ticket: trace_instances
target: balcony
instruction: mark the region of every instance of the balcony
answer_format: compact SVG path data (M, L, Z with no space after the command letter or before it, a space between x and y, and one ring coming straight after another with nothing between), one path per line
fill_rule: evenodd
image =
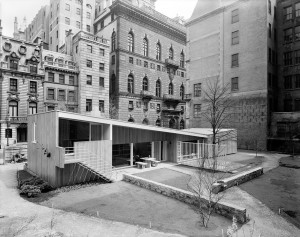
M162 106L162 112L172 114L178 114L182 112L183 111L179 108L169 107L164 106L163 108Z
M176 95L164 94L163 99L165 102L172 102L177 103L182 100L181 99L180 97Z
M142 90L140 94L142 99L151 100L153 97L152 92L148 91Z
M27 117L22 117L18 116L16 117L9 117L10 124L11 123L27 123Z
M24 65L20 64L15 66L17 67L13 68L10 68L8 62L0 62L0 68L3 69L12 70L20 72L28 73L39 74L44 74L44 69L39 68L35 67L30 67L30 65Z
M45 67L50 67L60 69L64 69L68 70L77 71L77 70L76 66L63 63L50 61L45 61L44 64Z
M192 94L185 94L183 99L185 100L183 101L190 101L192 98Z
M179 67L179 63L174 60L167 58L169 59L165 59L166 68L167 67L172 67L176 69L176 71Z

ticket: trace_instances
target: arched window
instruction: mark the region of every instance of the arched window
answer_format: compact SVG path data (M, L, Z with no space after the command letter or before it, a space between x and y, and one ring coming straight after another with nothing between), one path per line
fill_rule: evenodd
M158 79L156 82L156 95L157 97L161 97L161 81Z
M183 50L180 55L180 66L181 68L185 68L185 56Z
M173 95L173 85L174 84L170 83L168 89L169 95Z
M172 46L171 46L169 50L169 59L173 60L174 58L174 52Z
M29 114L36 114L37 112L37 103L35 102L30 102L29 105Z
M148 91L148 79L149 78L145 77L143 79L143 89L144 91Z
M9 104L9 113L10 117L17 117L18 115L18 102L16 101L10 101Z
M184 90L184 85L181 85L180 88L180 96L183 101L184 99L184 95L185 91Z
M176 124L175 126L176 123L174 118L171 118L169 122L169 128L175 128Z
M130 52L134 52L134 37L132 32L129 32L128 37L128 51Z
M157 119L156 122L156 126L161 126L161 119Z
M116 84L115 86L116 81L116 77L114 73L113 73L111 77L111 92L114 93L115 92L115 88Z
M112 51L115 51L116 49L116 35L115 30L112 34L111 39L111 43L112 45L111 44Z
M161 46L159 42L156 44L156 58L157 60L161 60Z
M132 116L130 116L130 119L129 117L128 122L133 122L134 123L135 122Z
M185 123L183 119L180 121L180 129L184 129L185 127Z
M142 123L142 124L149 125L149 120L146 118L145 118Z
M145 37L143 40L143 55L147 57L148 57L148 39Z
M134 93L134 78L132 74L131 73L128 77L128 92L130 93Z

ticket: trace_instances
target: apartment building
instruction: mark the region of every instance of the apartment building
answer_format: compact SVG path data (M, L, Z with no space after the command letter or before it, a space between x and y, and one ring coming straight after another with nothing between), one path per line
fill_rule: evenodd
M96 6L96 16L94 24L95 34L102 37L111 39L110 64L110 88L111 102L116 111L113 115L114 118L131 122L181 129L186 127L185 97L186 65L185 67L186 41L186 31L184 26L156 11L154 0L132 1L107 1L101 0Z
M238 147L249 149L254 148L257 140L260 149L267 149L267 139L271 126L271 112L276 104L277 95L276 84L277 79L276 74L277 53L276 48L277 35L276 22L276 0L256 0L252 1L244 0L199 0L187 25L188 78L187 82L191 100L189 104L190 117L189 121L190 127L208 127L209 125L200 114L204 105L203 94L209 80L219 79L222 85L230 85L232 97L236 105L232 108L230 122L225 126L237 129L238 137Z

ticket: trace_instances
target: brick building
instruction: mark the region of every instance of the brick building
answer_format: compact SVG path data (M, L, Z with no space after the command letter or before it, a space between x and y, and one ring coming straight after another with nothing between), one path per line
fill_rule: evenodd
M100 1L96 6L96 18L94 24L95 34L111 40L110 65L110 89L112 106L115 110L114 117L122 120L139 123L176 128L184 128L186 125L185 100L184 102L186 76L185 59L186 31L184 26L173 20L155 11L155 0L133 1L117 1Z
M43 111L42 103L43 99L42 82L44 78L44 71L42 67L41 49L40 45L27 42L8 37L2 36L2 32L1 21L0 22L0 142L1 146L18 143L25 142L27 141L27 115ZM6 140L5 132L8 127L11 136Z
M235 102L230 121L226 126L237 129L238 135L238 147L243 148L253 148L255 142L252 140L258 140L260 149L266 149L267 143L267 138L271 125L271 112L276 102L276 62L277 58L276 45L276 0L268 0L250 1L246 0L199 0L187 25L188 57L188 91L190 91L191 100L189 104L190 117L189 121L190 127L207 127L208 125L201 116L201 109L204 105L202 91L206 86L207 81L218 77L223 85L230 84L232 96Z

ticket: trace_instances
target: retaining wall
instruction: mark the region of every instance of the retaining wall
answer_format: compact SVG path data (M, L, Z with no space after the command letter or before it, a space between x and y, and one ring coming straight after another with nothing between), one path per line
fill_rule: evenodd
M124 182L125 181L161 194L178 200L184 202L188 204L196 205L199 203L198 198L196 195L190 192L166 185L152 181L148 180L133 175L125 174L124 173L123 178ZM219 202L216 207L215 212L221 215L229 218L236 217L239 223L244 223L247 221L246 214L246 208L241 208L237 206L223 202ZM208 205L208 200L204 198L202 200Z

